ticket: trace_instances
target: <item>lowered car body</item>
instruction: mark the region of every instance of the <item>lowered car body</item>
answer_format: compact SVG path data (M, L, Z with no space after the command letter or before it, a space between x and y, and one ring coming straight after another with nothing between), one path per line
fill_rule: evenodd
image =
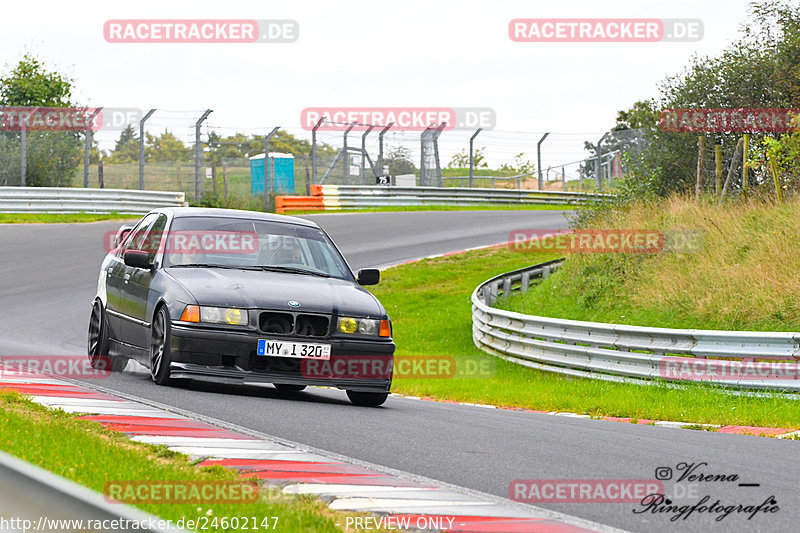
M222 209L168 208L151 211L133 227L122 227L115 238L119 241L103 261L89 327L89 357L93 362L108 354L114 368L122 368L130 357L148 367L156 384L169 384L186 379L209 379L234 383L271 383L280 389L296 391L313 384L345 389L353 404L375 406L384 403L391 385L394 346L389 318L379 301L361 286L378 283L379 271L364 268L355 276L330 238L313 222L286 216Z

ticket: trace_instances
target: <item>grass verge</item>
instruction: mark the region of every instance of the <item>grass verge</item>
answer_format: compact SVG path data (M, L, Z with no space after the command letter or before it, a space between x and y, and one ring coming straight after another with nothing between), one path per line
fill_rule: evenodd
M480 351L473 345L470 294L481 282L497 274L556 258L552 255L516 253L506 248L480 250L393 267L382 274L382 282L371 291L381 300L392 319L398 355L441 355L486 362L495 368L491 377L425 378L408 379L396 377L391 390L399 393L441 399L552 411L568 411L597 416L612 416L639 419L670 420L723 425L747 425L771 427L800 428L800 402L779 396L757 397L730 395L715 388L692 383L676 388L664 384L630 385L600 381L568 378L515 365Z
M187 456L171 451L163 446L155 446L131 441L123 434L108 430L97 423L81 420L60 410L49 410L15 393L0 392L0 449L61 476L102 493L107 483L116 481L183 482L229 482L239 480L236 472L219 466L209 467L196 467ZM173 504L155 503L136 505L141 509L168 520L207 520L237 517L249 517L248 529L265 529L252 524L261 525L266 517L271 529L282 531L308 531L337 532L342 530L335 523L345 524L345 515L329 509L322 500L304 496L298 497L283 495L278 489L268 490L262 488L258 501L250 503ZM219 527L215 531L234 531L238 529ZM278 517L277 526L273 528L274 517Z
M562 268L526 295L514 295L499 304L502 309L551 317L635 325L680 328L765 331L800 331L800 300L795 296L800 282L800 255L796 252L800 239L800 198L780 205L755 200L720 205L713 201L697 203L693 200L679 197L660 202L641 202L623 211L603 213L602 219L588 225L594 229L639 229L660 231L666 235L697 235L697 245L686 249L692 251L639 254L586 253L569 255ZM536 253L528 254L531 263L538 262Z
M83 213L68 213L64 214L54 213L0 213L0 224L50 223L79 223L103 221L116 221L133 220L141 218L135 215L125 215L114 212L107 214Z

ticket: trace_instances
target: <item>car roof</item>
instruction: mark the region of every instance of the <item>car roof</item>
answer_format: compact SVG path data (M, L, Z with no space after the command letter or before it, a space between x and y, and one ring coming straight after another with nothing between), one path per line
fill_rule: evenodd
M154 210L154 211L172 214L174 218L198 217L214 218L236 218L244 220L254 220L293 224L318 228L319 226L314 222L296 217L284 215L253 211L231 209L192 207L168 207Z

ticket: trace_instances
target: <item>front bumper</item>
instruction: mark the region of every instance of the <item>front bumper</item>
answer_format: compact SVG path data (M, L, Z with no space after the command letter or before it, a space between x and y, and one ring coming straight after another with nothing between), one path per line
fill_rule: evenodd
M323 339L298 337L280 338L251 331L239 332L185 326L174 324L172 328L170 376L174 378L208 378L225 383L271 383L326 386L361 392L389 392L391 384L393 357L395 346L391 339L381 340L327 338ZM263 338L300 342L326 343L331 345L331 357L329 361L324 361L262 356L257 355L258 340Z

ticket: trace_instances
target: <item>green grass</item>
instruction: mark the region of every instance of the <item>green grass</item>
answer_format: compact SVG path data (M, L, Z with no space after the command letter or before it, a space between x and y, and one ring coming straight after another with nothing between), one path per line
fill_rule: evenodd
M193 464L187 456L173 452L164 447L132 442L123 434L107 430L97 423L81 420L59 410L49 410L14 393L0 393L0 449L25 460L101 493L108 482L119 481L191 481L206 482L235 481L239 479L236 472L219 466L201 468ZM249 503L177 504L156 503L137 505L140 509L174 521L181 519L192 520L202 517L256 517L259 525L264 517L278 517L277 531L316 531L329 532L342 531L335 523L344 524L344 515L331 510L318 498L285 496L276 489L266 490L262 486L258 501Z
M775 395L761 398L729 395L715 388L692 383L677 388L664 385L632 385L564 377L519 366L484 353L473 345L470 294L480 283L497 274L553 259L553 255L516 253L506 248L476 251L394 267L383 272L381 284L371 290L386 308L392 319L398 355L446 355L464 359L485 360L496 369L492 378L394 379L392 390L399 393L434 398L549 411L566 411L597 416L612 416L726 425L731 424L776 427L800 428L800 402Z
M800 282L800 257L797 253L797 244L800 240L800 199L777 206L770 202L755 201L718 205L716 201L695 203L693 199L673 198L667 201L636 204L627 210L606 213L590 226L596 229L613 228L655 230L666 233L687 230L699 235L698 247L693 251L646 254L570 254L559 271L525 295L514 295L499 304L504 309L543 316L635 325L680 328L765 331L800 331L800 300L795 295ZM530 262L537 262L538 253L529 253Z
M123 215L115 212L108 214L82 213L68 213L64 214L50 213L0 213L0 224L6 223L9 224L13 223L18 224L23 223L80 223L113 220L113 221L134 220L140 217L133 215Z

